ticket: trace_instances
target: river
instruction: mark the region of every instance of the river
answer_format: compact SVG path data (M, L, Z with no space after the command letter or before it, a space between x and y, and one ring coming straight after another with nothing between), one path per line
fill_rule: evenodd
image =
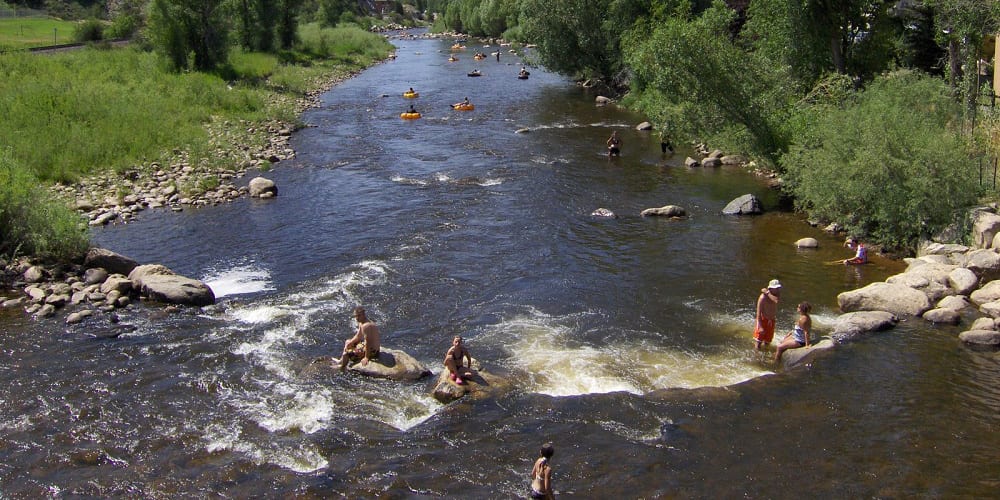
M784 372L752 352L751 332L756 294L773 277L784 282L777 337L790 329L800 300L814 304L814 339L825 335L838 315L836 294L900 272L904 265L877 257L866 267L827 266L824 262L849 256L839 240L778 209L778 199L762 180L738 168L685 168L688 147L664 157L657 137L634 129L644 118L615 106L595 106L595 95L537 66L526 81L515 78L522 61L512 52L474 62L472 52L497 50L472 42L448 63L450 41L400 38L396 59L374 67L324 93L321 106L302 115L308 127L292 136L297 157L263 173L278 185L279 197L177 212L149 211L132 223L93 230L93 241L144 263L159 263L208 283L219 297L219 308L166 314L147 304L122 309L118 326L99 316L74 327L4 312L0 373L0 497L511 498L526 494L529 470L542 442L554 443L554 484L559 496L585 498L728 498L992 497L1000 485L1000 353L969 349L956 339L960 329L908 319L892 330L839 346L807 366ZM383 331L383 346L405 350L437 372L453 335L461 335L487 370L511 380L514 389L491 398L441 405L430 396L431 381L399 383L304 369L317 357L336 354L354 327L350 311L362 304ZM729 218L720 212L730 200L748 192L762 197L765 215ZM682 205L690 215L682 221L639 217L643 208ZM622 157L608 159L602 145L613 129L624 139ZM792 242L810 235L822 243L818 250L797 250ZM469 96L476 110L461 113L448 106ZM424 117L401 121L399 113L412 103ZM612 209L618 218L593 217L596 208ZM412 86L421 96L409 101L400 94Z

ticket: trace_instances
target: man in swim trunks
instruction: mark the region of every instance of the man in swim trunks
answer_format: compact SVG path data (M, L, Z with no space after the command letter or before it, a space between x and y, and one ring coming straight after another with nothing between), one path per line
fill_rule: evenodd
M770 344L773 338L775 329L777 305L780 298L781 285L780 281L776 279L772 279L769 283L767 288L762 290L757 302L755 327L754 331L755 347L759 351L766 345Z
M359 306L354 309L354 316L358 324L357 333L350 339L346 341L339 364L340 371L345 371L348 363L360 361L363 366L367 366L370 360L378 358L380 351L380 333L376 324L368 319L364 308Z
M449 370L451 380L460 385L464 385L463 375L467 377L470 373L472 362L471 355L465 347L461 336L454 336L452 346L447 352L444 362L445 367ZM464 358L468 358L468 367L463 366Z

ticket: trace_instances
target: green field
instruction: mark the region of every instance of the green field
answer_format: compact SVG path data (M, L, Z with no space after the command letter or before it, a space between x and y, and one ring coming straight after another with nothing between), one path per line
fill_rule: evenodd
M69 43L73 42L73 35L76 24L75 22L46 18L0 18L0 51Z

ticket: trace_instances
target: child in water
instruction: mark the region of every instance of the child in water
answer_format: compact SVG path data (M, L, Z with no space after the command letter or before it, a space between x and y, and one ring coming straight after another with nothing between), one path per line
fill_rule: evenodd
M798 305L797 310L800 315L792 332L785 336L781 341L777 347L774 360L776 362L780 361L781 355L785 350L810 346L811 316L810 318L811 305L807 302L803 302Z

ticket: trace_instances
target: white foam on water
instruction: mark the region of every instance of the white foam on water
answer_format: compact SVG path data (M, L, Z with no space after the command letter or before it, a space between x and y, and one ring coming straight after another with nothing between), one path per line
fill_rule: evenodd
M204 438L206 442L206 449L209 453L232 452L246 456L258 464L272 464L299 473L308 473L327 468L328 463L319 450L309 442L299 442L295 447L281 446L271 446L264 448L248 440L242 439L237 426L227 427L217 424L208 427L204 432Z
M207 275L202 278L203 282L211 288L216 298L242 294L248 294L274 290L269 270L259 268L251 263L243 265L235 265L230 268L209 270Z
M578 316L592 313L553 317L532 310L529 314L511 319L498 326L505 336L515 338L509 343L512 363L527 375L526 386L535 392L553 396L568 396L622 391L637 394L668 388L688 388L731 385L769 373L741 348L742 344L734 344L712 352L700 352L674 346L661 345L663 337L659 332L623 331L619 336L630 341L609 345L589 345L576 339L582 337L577 330Z
M393 182L409 185L425 186L429 184L427 181L419 179L405 177L398 175L394 175L389 179Z

